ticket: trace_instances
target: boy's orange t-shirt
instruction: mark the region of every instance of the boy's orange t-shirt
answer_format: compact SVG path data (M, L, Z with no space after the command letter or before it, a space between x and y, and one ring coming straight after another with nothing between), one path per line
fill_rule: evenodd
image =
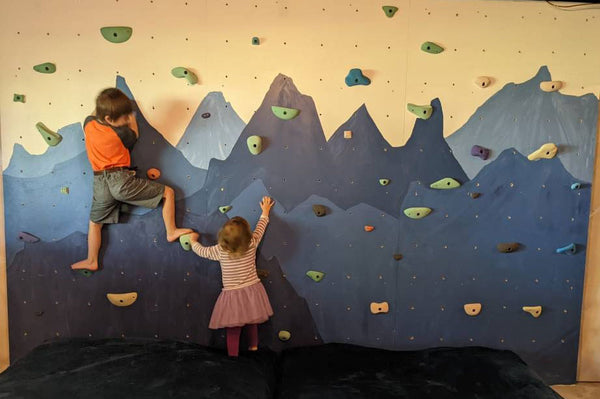
M137 138L132 130L128 127L113 128L112 126L103 124L93 117L87 117L84 123L85 143L88 158L94 171L100 171L117 167L130 167L131 161L130 153L128 148L132 148ZM127 143L128 147L124 145Z

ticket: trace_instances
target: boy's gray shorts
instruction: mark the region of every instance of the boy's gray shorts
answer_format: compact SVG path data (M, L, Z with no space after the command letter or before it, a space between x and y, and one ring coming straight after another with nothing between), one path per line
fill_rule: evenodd
M106 171L100 173L96 172L94 175L93 194L92 204L90 214L90 220L95 223L101 224L118 223L119 219L119 212L121 203L125 203L148 208L156 208L159 204L164 194L165 186L157 182L143 178L139 178L135 176L135 172L127 169Z

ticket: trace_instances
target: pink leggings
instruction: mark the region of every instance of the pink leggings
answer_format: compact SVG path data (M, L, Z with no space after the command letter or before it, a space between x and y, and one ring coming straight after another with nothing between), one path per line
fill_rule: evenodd
M226 338L228 355L232 357L237 357L239 352L239 344L242 326L238 327L230 327L226 328ZM247 332L249 341L249 346L252 348L256 348L258 345L258 337L257 324L248 324Z

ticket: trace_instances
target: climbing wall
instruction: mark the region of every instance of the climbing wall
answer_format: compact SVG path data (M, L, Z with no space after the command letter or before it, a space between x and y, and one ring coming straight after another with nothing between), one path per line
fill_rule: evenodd
M49 339L76 337L143 337L184 340L223 348L223 333L207 329L210 312L221 287L219 266L165 241L160 210L123 207L123 222L103 229L102 269L94 273L73 272L68 265L86 256L86 238L91 192L91 169L87 160L80 121L93 107L94 96L103 86L117 86L136 102L141 136L131 156L140 176L160 172L159 181L176 188L178 224L199 230L204 244L214 244L217 231L230 216L241 215L254 224L260 213L258 201L266 194L278 201L256 262L276 313L260 330L261 344L276 350L326 342L343 342L398 350L475 345L514 350L550 383L575 381L599 100L591 92L588 58L598 59L593 49L530 47L520 48L518 68L497 66L494 60L510 53L505 42L481 40L482 51L444 31L468 21L481 30L508 17L518 33L527 30L522 20L567 19L560 11L526 3L507 14L497 2L465 2L459 11L449 2L393 2L383 7L363 0L339 7L335 2L275 3L230 1L217 4L149 2L142 7L118 0L83 8L65 0L60 6L88 16L84 24L78 17L66 31L49 21L35 28L2 28L4 41L26 41L37 50L34 58L19 50L6 76L2 107L4 204L11 360ZM88 21L101 4L116 12L132 14L122 26ZM208 23L174 22L182 14L200 14ZM45 5L27 4L11 9L13 18ZM585 23L576 13L560 26ZM580 61L567 68L561 50ZM431 21L444 21L427 33L421 28ZM164 16L156 26L148 23L157 13ZM306 30L305 20L312 20L317 28ZM55 93L64 86L66 95L59 100ZM589 15L589 27L599 22ZM147 59L161 49L158 59Z

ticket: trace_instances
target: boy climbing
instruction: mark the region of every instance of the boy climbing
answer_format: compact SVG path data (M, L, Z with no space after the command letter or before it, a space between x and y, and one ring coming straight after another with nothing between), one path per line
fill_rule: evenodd
M115 88L109 88L102 91L96 99L96 108L92 115L87 117L84 123L85 140L87 155L94 172L93 194L88 235L88 257L70 266L74 270L85 269L94 271L98 269L98 257L101 244L101 232L103 224L118 223L120 206L123 203L155 209L164 199L162 214L166 231L167 241L174 242L182 235L191 232L191 229L178 228L175 223L174 189L157 182L136 177L134 171L130 170L131 162L130 152L139 136L138 128L131 100L122 92Z

